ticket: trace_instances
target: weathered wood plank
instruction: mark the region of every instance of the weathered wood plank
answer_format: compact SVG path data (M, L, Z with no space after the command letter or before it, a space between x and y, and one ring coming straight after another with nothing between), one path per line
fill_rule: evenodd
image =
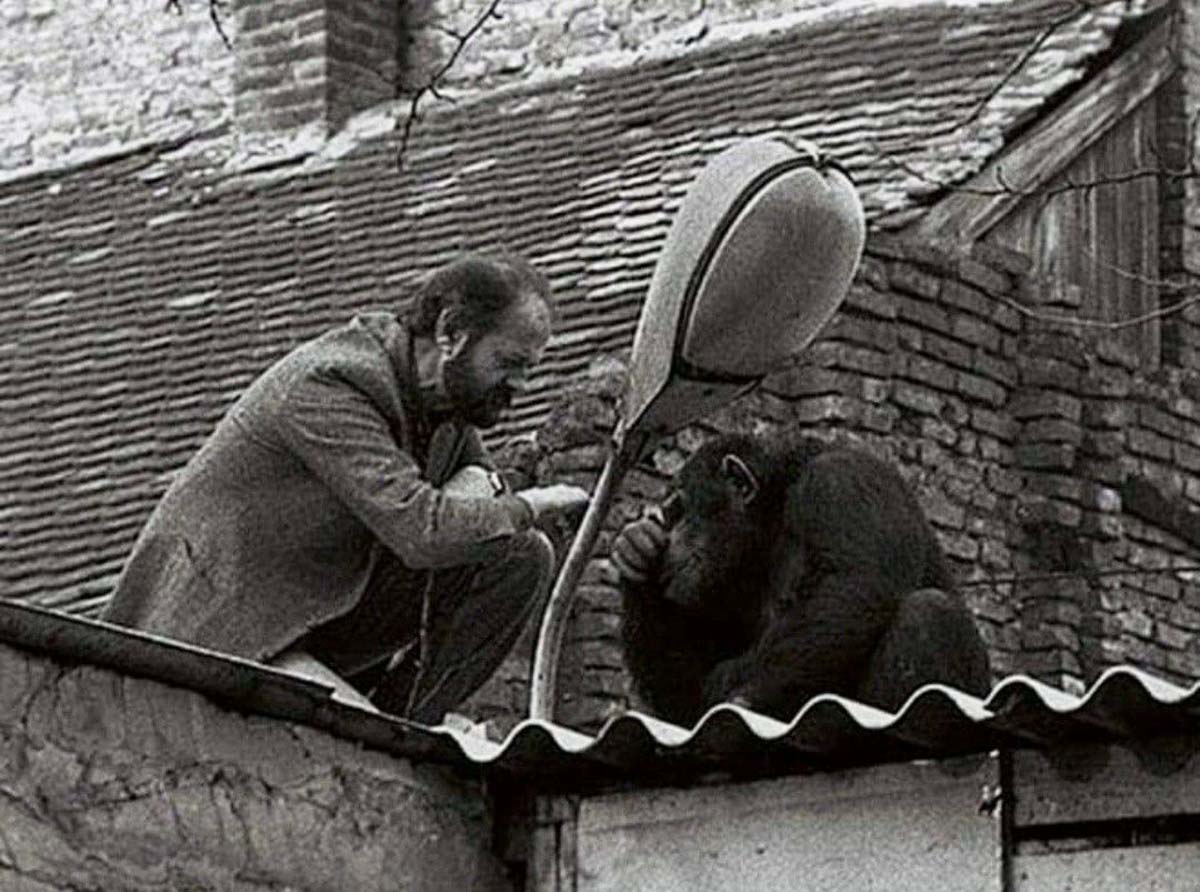
M1000 821L979 812L981 792L998 781L996 761L979 759L954 777L932 764L911 764L755 783L683 790L640 791L585 800L581 806L577 839L579 892L638 889L689 892L735 889L739 892L798 890L1001 890Z
M1087 84L1061 108L1002 153L1001 157L932 208L916 227L917 232L934 237L972 241L983 236L1024 199L1024 193L1041 188L1074 158L1152 94L1176 68L1170 49L1170 23L1163 23ZM981 196L979 191L996 193Z
M1086 745L1056 749L1052 759L1039 752L1024 749L1014 754L1013 781L1015 800L1014 820L1017 827L1101 821L1159 816L1196 814L1200 822L1200 737L1172 737L1143 748L1138 754L1124 746Z
M1103 849L1077 852L1017 856L1013 861L1014 892L1130 892L1180 892L1200 890L1200 844Z

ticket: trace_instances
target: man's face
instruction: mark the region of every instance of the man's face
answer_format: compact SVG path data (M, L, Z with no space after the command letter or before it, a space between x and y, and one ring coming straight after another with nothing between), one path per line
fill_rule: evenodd
M537 294L530 294L515 303L498 319L494 329L470 335L461 349L444 360L443 369L444 384L458 415L468 422L479 427L488 427L496 423L511 403L515 394L524 389L529 371L539 360L550 335L549 309Z

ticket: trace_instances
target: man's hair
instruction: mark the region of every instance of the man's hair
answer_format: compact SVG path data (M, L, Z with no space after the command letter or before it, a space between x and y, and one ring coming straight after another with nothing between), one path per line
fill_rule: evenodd
M433 336L438 318L443 310L450 310L455 329L478 334L493 328L498 318L525 294L536 293L554 317L555 310L547 277L526 261L512 254L466 254L430 274L418 287L403 315L412 333L419 336Z

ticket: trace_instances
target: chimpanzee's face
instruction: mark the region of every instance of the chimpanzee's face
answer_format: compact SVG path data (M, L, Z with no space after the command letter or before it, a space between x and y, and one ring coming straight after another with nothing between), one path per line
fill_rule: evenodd
M740 443L723 437L702 447L685 465L677 476L675 491L664 505L664 514L673 515L664 569L664 598L681 606L695 608L708 608L725 603L738 588L738 576L744 572L746 560L760 549L767 531L762 528L756 507L760 475L752 469L758 456L742 455L746 450L733 451Z

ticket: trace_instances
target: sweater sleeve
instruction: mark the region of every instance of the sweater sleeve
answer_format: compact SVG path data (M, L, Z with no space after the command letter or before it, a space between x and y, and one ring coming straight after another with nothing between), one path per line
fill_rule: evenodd
M422 478L420 467L411 455L400 448L384 416L361 390L331 373L315 371L290 387L279 410L279 428L286 446L406 565L414 569L463 565L485 559L493 543L530 527L533 512L520 498L510 495L477 498L444 493Z

